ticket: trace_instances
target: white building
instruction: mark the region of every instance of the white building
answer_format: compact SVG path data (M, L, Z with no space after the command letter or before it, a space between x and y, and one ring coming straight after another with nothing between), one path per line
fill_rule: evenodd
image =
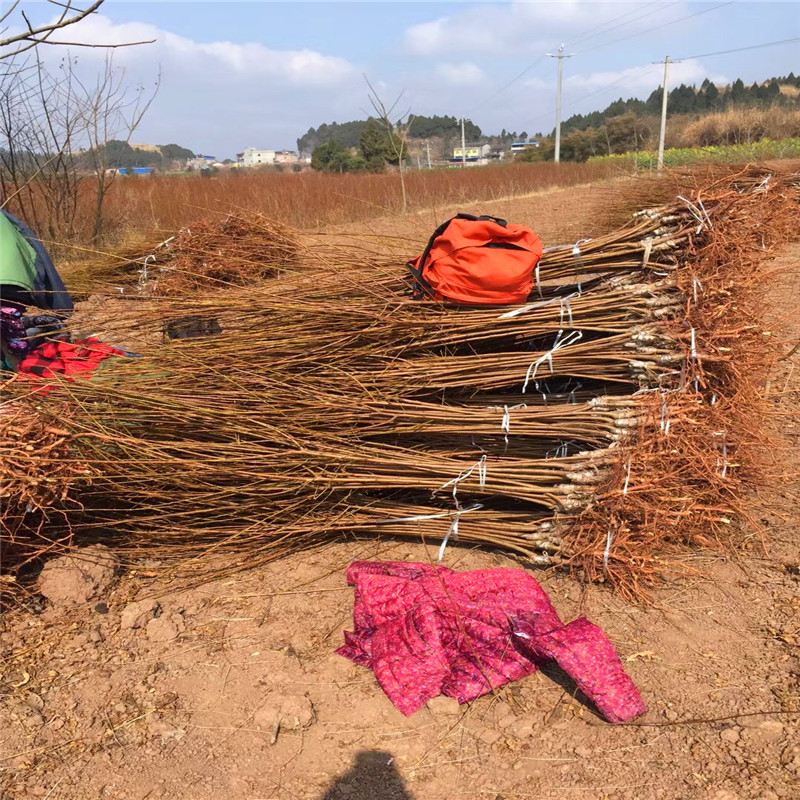
M276 158L276 151L263 149L249 148L245 148L244 152L237 154L237 162L240 167L255 167L275 164Z
M541 144L537 141L530 141L526 142L516 142L512 143L511 148L511 154L525 151L529 148L538 148Z
M455 147L453 151L453 156L447 160L453 165L484 165L488 163L491 152L491 147L487 144L475 143L471 144L467 143L464 151L461 147Z

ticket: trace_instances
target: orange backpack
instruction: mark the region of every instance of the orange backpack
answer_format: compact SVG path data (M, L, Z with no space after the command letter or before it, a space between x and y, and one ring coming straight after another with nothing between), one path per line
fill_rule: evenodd
M534 285L533 273L543 253L540 239L529 229L494 217L459 214L438 227L421 255L406 264L414 277L416 299L426 295L439 300L447 300L465 304L496 305L520 303L526 300Z

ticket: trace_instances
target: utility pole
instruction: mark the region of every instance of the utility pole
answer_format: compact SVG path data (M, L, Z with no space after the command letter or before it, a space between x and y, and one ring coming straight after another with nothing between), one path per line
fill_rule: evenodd
M428 169L432 168L431 164L430 145L428 140L426 140L427 162Z
M657 167L658 171L663 171L664 163L664 155L668 98L668 73L670 61L670 57L666 56L664 62L663 96L662 103L661 124L660 131Z
M466 166L466 156L465 133L465 121L463 117L461 119L461 131L462 153L462 168Z
M550 57L558 58L557 98L556 121L556 131L554 161L556 163L560 162L561 119L562 107L562 88L563 58L570 57L574 54L564 55L565 44L563 42L559 47L557 54L546 54Z

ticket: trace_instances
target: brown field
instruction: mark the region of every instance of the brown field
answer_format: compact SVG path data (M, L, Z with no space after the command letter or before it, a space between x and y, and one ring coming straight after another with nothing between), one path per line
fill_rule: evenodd
M47 241L65 258L79 258L96 250L108 249L141 236L169 235L201 218L232 212L257 212L297 228L310 229L402 213L402 194L399 173L331 175L306 171L299 174L261 171L239 175L231 171L206 178L195 176L144 176L115 179L108 194L104 214L104 238L99 244L90 244L95 192L90 180L83 185L71 241ZM430 209L471 201L492 201L560 187L568 187L614 178L622 174L618 168L605 165L571 164L506 164L495 167L406 172L407 211ZM48 212L34 196L36 224L43 239L48 226ZM35 215L13 198L8 208L31 220Z
M767 386L781 436L773 482L751 501L750 516L766 536L747 526L739 552L696 552L687 559L689 574L654 591L647 605L627 602L602 585L584 584L556 570L536 573L564 620L584 615L606 630L650 707L646 715L628 726L602 723L558 673L533 675L460 709L444 701L405 718L388 702L370 673L333 653L352 622L352 590L345 585L344 570L353 559L422 560L436 558L423 543L367 540L340 542L184 592L166 576L156 581L135 573L116 578L90 605L77 608L32 605L4 616L3 797L57 800L228 800L650 800L789 800L800 796L800 663L798 659L800 518L797 511L800 432L800 352L800 245L794 243L771 254L775 270L763 312L783 351ZM409 175L410 214L400 215L397 176L286 175L119 181L108 212L121 232L169 232L210 211L256 210L317 235L313 229L356 241L364 235L383 242L398 259L412 255L434 225L457 210L498 215L533 227L548 246L600 234L652 190L645 184L567 164L556 170L523 166ZM454 544L450 566L462 569L520 566L515 557ZM131 602L155 600L161 612L145 629L133 619ZM273 727L279 699L291 701L299 721ZM78 310L86 324L101 325L104 311L95 302Z

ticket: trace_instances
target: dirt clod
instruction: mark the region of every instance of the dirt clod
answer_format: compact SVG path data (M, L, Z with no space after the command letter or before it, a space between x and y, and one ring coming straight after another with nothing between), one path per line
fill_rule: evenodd
M441 695L426 702L427 708L434 716L440 716L457 715L460 711L460 706L457 700L453 698Z
M146 626L147 637L154 642L168 642L176 639L185 628L185 623L182 615L178 613L173 613L169 614L163 614L150 620Z
M68 555L59 557L48 562L44 567L39 578L39 591L55 606L70 606L81 605L98 596L108 589L114 581L116 566L116 559L108 548L102 545L91 545L76 550Z
M122 611L120 624L121 630L129 630L144 627L151 621L159 609L158 603L155 600L149 599L129 603Z
M273 734L278 730L300 730L309 728L315 721L315 714L313 706L309 698L302 695L284 695L274 694L269 697L264 705L256 711L253 720L254 726L263 731Z

